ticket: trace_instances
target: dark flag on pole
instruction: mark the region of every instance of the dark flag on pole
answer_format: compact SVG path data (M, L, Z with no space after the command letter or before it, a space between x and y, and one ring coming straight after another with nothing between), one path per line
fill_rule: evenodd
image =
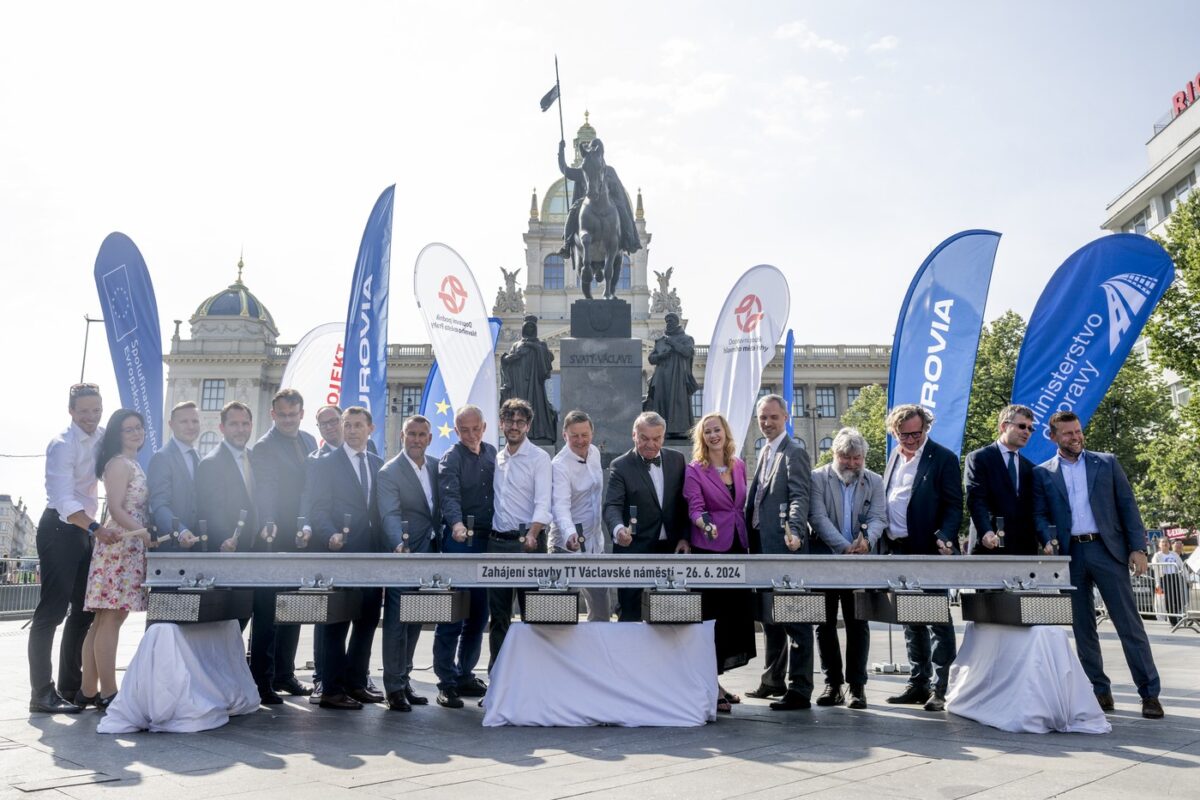
M556 82L555 86L550 89L540 100L540 105L542 112L549 110L550 108L559 97L559 84Z

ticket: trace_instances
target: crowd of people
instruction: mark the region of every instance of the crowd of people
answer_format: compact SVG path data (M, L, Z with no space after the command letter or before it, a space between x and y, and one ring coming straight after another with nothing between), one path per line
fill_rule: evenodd
M372 448L373 417L367 408L322 406L315 412L321 443L300 429L305 410L301 394L285 387L271 400L271 428L251 446L252 411L235 400L220 413L221 443L201 458L196 449L201 422L195 402L181 402L169 412L170 438L142 471L137 457L145 441L145 422L138 412L119 408L101 428L102 402L97 386L77 383L69 392L70 425L48 445L46 469L48 505L36 532L44 586L28 640L32 711L68 713L107 706L117 694L115 657L120 626L129 612L144 610L147 548L193 551L455 553L778 554L957 556L965 503L970 522L969 554L1070 556L1075 641L1080 660L1102 709L1114 710L1111 684L1102 664L1092 591L1098 589L1118 633L1147 718L1162 717L1159 679L1128 576L1146 571L1145 532L1128 480L1114 456L1085 450L1081 421L1071 412L1055 413L1048 424L1059 452L1040 466L1020 454L1034 430L1034 412L1014 404L998 413L997 441L965 456L965 480L958 456L929 437L934 415L921 405L897 405L885 421L897 444L881 476L865 467L869 444L859 431L844 427L833 441L831 463L814 470L803 444L787 435L788 406L778 394L760 398L755 416L765 442L752 472L735 453L735 437L723 415L708 413L692 429L691 458L665 445L666 421L653 411L640 414L632 427L632 447L603 469L589 416L575 409L562 417L563 448L553 457L528 439L534 411L525 400L509 399L500 406L501 448L491 445L482 409L466 404L455 415L456 442L438 461L425 456L433 436L429 420L418 415L403 422L403 451L386 462ZM248 662L263 705L282 703L281 693L308 697L325 708L347 710L378 702L401 713L428 702L410 683L420 626L399 620L400 588L366 590L357 620L320 626L314 637L314 686L299 681L295 671L300 626L275 623L275 589L255 589ZM814 700L814 640L825 682L816 704L865 709L869 632L849 590L826 593L828 620L845 619L845 658L835 624L764 624L764 669L751 697L769 700L772 711L806 709ZM485 628L489 631L489 672L504 643L515 601L523 607L524 589L472 587L468 619L435 628L432 654L440 706L457 709L488 690L476 672ZM756 596L749 589L705 589L702 614L714 624L719 713L742 701L720 684L720 675L756 659ZM911 673L904 688L886 701L942 712L957 644L953 625L906 625L904 632ZM617 589L585 588L589 622L641 621L641 589ZM369 664L382 614L383 692L369 678ZM52 675L52 642L62 624L57 683ZM99 518L97 481L104 481L108 511Z

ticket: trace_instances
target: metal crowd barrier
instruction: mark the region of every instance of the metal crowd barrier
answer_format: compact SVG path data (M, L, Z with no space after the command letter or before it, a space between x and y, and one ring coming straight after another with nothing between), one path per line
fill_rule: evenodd
M40 575L36 559L0 559L0 618L11 619L25 618L31 616L37 605L40 598Z
M1174 564L1151 563L1146 574L1139 576L1130 575L1136 609L1143 619L1166 622L1172 626L1172 631L1182 628L1189 628L1200 633L1200 577L1185 567L1180 569ZM1098 622L1104 622L1111 618L1097 589L1093 593Z

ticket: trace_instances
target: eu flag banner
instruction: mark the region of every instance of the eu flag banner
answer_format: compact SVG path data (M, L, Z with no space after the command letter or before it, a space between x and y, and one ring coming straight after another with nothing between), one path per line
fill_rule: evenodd
M380 455L386 454L387 382L387 330L393 209L395 184L383 191L373 208L363 234L352 282L344 336L344 357L341 386L342 407L361 406L372 412L375 428L372 439Z
M426 451L428 456L438 459L459 440L454 428L456 410L446 388L436 359L429 370L421 399L419 413L431 420L433 437ZM485 409L497 402L494 365L494 358L492 370L480 369L480 376L486 380L477 381L469 397L469 402ZM490 317L489 324L493 348L498 340L502 324L498 318ZM496 431L488 431L485 435L485 441L496 441ZM491 395L487 396L486 375L491 377Z
M1034 410L1036 430L1023 451L1035 464L1050 458L1057 448L1049 438L1048 418L1057 411L1073 411L1085 427L1121 368L1149 316L1174 278L1174 265L1164 249L1148 237L1135 234L1113 234L1099 238L1072 254L1051 277L1031 316L1017 363L1011 399Z
M794 436L793 421L796 412L793 408L794 396L794 333L792 329L788 329L785 342L785 353L782 380L782 391L787 407L786 431L789 438Z
M121 406L135 410L144 417L146 440L138 461L145 470L152 455L163 445L163 375L162 346L158 310L153 286L143 257L131 239L122 233L112 232L103 241L95 262L94 276L104 314L106 334L119 389Z
M984 230L967 230L949 237L930 253L914 276L900 310L892 350L888 390L888 408L910 403L920 404L934 413L936 420L932 438L958 455L961 449L980 334L1000 233ZM889 434L888 452L895 444Z

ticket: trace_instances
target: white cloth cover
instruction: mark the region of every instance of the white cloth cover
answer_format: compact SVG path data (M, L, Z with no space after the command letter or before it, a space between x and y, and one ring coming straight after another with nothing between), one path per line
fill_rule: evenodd
M238 621L226 621L186 625L159 623L148 626L126 673L117 696L96 729L101 733L128 733L142 730L183 733L210 730L226 724L230 716L251 713L259 708L259 694L246 662L244 645Z
M717 680L713 620L699 624L671 625L597 622L563 626L512 624L491 673L491 681L484 702L483 726L589 726L593 725L697 727L716 718Z
M1011 626L968 622L958 655L950 669L946 708L950 712L1008 732L1040 733L1059 732L1104 734L1111 732L1111 726L1100 708L1091 685L1071 645L1066 629L1054 626Z

